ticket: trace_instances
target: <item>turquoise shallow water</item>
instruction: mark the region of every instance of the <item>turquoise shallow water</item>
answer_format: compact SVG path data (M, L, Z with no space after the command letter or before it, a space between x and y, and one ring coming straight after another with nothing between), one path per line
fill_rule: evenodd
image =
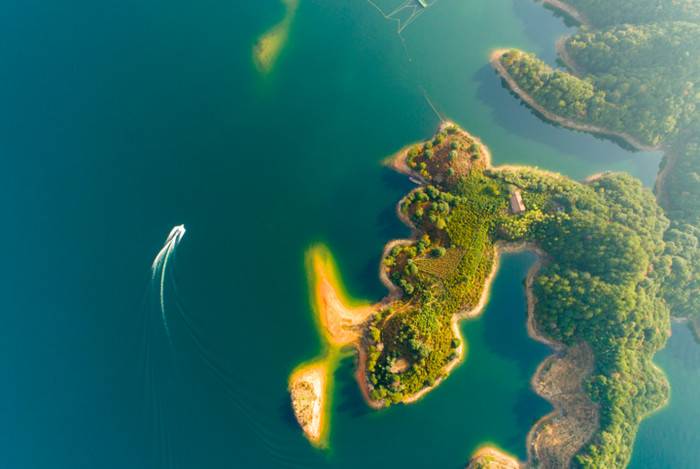
M700 408L697 401L697 391L700 387L700 347L693 337L689 329L684 325L675 324L673 328L673 336L666 349L657 354L655 361L666 373L672 384L671 399L667 407L642 423L636 444L630 468L663 468L692 469L697 467L700 460Z
M488 440L522 456L526 431L548 408L528 390L528 377L547 351L526 338L521 280L531 260L526 254L506 260L486 316L463 326L470 345L469 359L446 383L418 405L373 414L366 410L351 379L352 359L345 360L339 369L330 452L313 451L291 419L286 388L288 374L297 363L315 356L320 346L309 310L303 265L303 250L319 240L331 246L353 296L375 300L385 294L375 275L384 241L408 233L394 218L394 204L411 185L380 166L381 158L407 143L430 136L439 122L424 95L443 113L483 138L493 149L496 163L534 164L579 178L604 169L626 169L651 182L659 156L628 153L610 142L561 130L540 121L507 94L486 64L489 49L510 44L536 51L553 61L553 40L567 29L537 4L519 0L441 0L404 33L408 55L391 25L364 2L302 0L287 47L271 76L261 77L252 65L251 50L257 36L281 17L279 0L253 2L132 0L71 3L71 7L29 0L0 5L2 71L0 133L4 171L0 172L0 207L7 223L0 235L4 258L0 288L4 301L0 362L5 384L0 390L4 430L0 434L2 468L223 468L238 467L461 466L475 446ZM184 223L188 230L172 262L166 287L173 344L168 342L150 282L150 264L172 226ZM659 431L674 435L653 418L643 430L652 436L638 444L639 455ZM669 365L671 381L688 379Z

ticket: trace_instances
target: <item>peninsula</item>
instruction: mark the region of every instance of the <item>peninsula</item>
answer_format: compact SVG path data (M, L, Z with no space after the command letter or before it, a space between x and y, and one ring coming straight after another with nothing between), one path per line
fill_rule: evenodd
M526 279L529 311L528 328L532 337L550 345L554 351L533 377L533 389L553 404L554 411L535 425L528 439L528 458L544 467L567 467L574 458L585 465L589 455L603 451L609 458L628 458L638 424L644 416L664 403L669 389L664 376L651 364L651 356L667 341L669 313L657 290L662 270L658 264L668 223L652 194L639 181L622 174L602 174L580 183L557 174L524 167L492 167L487 146L451 122L445 122L431 140L404 148L389 161L391 166L421 184L398 203L397 214L414 231L411 239L390 241L385 249L378 274L390 292L378 305L348 305L333 269L311 269L312 300L320 329L330 349L351 346L359 351L357 378L369 405L375 408L416 401L444 380L465 355L465 342L457 323L481 314L503 250L533 250L541 258ZM606 435L613 435L620 446L610 449Z
M662 150L665 154L656 183L656 196L672 223L664 235L665 249L661 265L666 277L661 287L663 297L675 318L684 319L697 334L697 325L700 321L700 202L700 110L697 77L700 72L700 51L691 45L700 42L700 10L695 2L679 2L672 0L611 0L607 2L588 0L547 1L548 6L582 19L586 27L576 34L562 39L557 43L557 51L565 69L552 67L530 53L514 49L494 51L491 57L492 66L510 90L541 117L558 125L577 130L610 137L637 150Z

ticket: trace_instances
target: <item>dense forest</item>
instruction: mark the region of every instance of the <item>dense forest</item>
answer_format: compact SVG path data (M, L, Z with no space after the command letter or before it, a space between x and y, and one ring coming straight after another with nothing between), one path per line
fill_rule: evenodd
M574 6L590 20L595 27L602 27L624 23L641 24L654 22L683 20L684 21L700 21L700 0L566 0L566 2Z
M459 340L454 336L451 326L452 317L465 307L469 309L478 303L484 284L493 264L494 248L491 233L496 215L506 208L507 200L481 193L488 186L493 194L499 190L497 184L481 176L486 162L478 144L462 131L452 127L439 133L434 139L412 148L406 153L406 163L416 175L428 183L409 193L400 203L400 215L420 233L415 241L394 246L384 258L382 267L388 279L402 291L403 299L387 308L374 318L367 337L367 367L372 399L388 403L402 401L442 378L446 366L458 357Z
M585 76L580 77L564 70L554 69L533 55L513 50L502 57L502 63L521 88L545 108L561 116L621 133L629 134L645 145L656 146L676 137L697 118L700 99L700 87L696 88L695 80L700 74L700 51L693 45L700 43L700 25L681 22L637 26L629 25L616 26L602 31L578 33L564 43L565 54Z
M564 41L560 49L562 61L568 69L555 69L531 54L515 50L502 55L500 62L522 90L531 96L539 106L556 115L577 123L603 128L650 146L658 146L667 152L657 186L659 202L667 211L672 225L665 235L667 254L663 266L668 275L662 290L674 316L691 319L691 324L698 324L700 317L700 198L700 88L697 83L700 70L700 0L568 0L570 4L579 8L598 30L587 27Z
M667 267L670 279L664 284L665 297L674 314L681 317L700 318L700 240L700 134L691 134L680 139L669 151L662 164L671 166L662 170L667 173L657 188L660 204L666 209L668 216L672 221L671 227L666 233Z
M663 375L651 362L652 355L666 344L670 311L660 295L665 273L661 267L665 261L662 238L668 223L650 192L637 181L623 174L608 175L587 184L569 183L553 183L535 175L512 174L505 179L531 193L547 195L547 203L564 208L554 216L548 215L530 226L526 238L538 244L552 259L541 271L534 284L535 295L538 299L535 315L539 328L548 336L570 345L586 341L594 351L596 366L588 391L593 401L600 404L600 427L594 438L577 457L576 463L587 468L624 467L629 460L638 426L643 417L663 404L668 393L668 384Z
M457 357L460 343L449 325L454 315L476 306L494 261L496 242L530 242L547 252L547 260L537 276L533 288L538 301L534 315L537 329L546 336L569 346L587 342L595 355L596 367L587 389L590 398L600 406L600 428L595 437L576 458L583 467L622 467L629 459L640 419L666 402L669 384L651 362L654 353L666 344L670 315L660 289L669 270L663 237L669 223L651 192L630 176L608 173L583 184L555 174L523 169L494 170L485 167L477 146L452 127L407 152L407 165L427 183L409 194L400 203L400 215L412 224L417 234L414 241L393 247L382 262L387 276L402 291L402 298L373 319L365 339L368 355L366 372L372 398L385 403L400 402L441 378L447 365ZM520 194L525 210L513 210L512 201L516 193Z

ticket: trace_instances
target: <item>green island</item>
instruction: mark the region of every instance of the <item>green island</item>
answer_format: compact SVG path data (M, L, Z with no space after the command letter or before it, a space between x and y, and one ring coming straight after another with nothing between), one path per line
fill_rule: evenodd
M480 141L448 121L431 140L404 148L390 160L391 166L420 184L397 204L398 216L413 229L412 239L388 242L380 267L380 277L391 293L370 312L362 313L361 335L341 342L359 349L358 381L369 404L375 408L416 401L440 383L466 355L467 346L457 327L458 321L479 315L488 299L489 288L502 251L531 250L541 257L526 279L529 310L528 330L533 338L549 344L555 353L541 365L532 380L534 390L553 404L554 411L534 425L528 438L529 463L542 467L568 467L573 462L583 467L622 467L628 462L640 420L666 403L670 389L664 375L651 362L653 355L666 344L670 325L669 312L661 288L666 275L663 237L669 223L650 190L629 175L608 173L596 175L581 183L558 174L525 167L491 167L489 150ZM344 314L332 295L323 303ZM332 323L321 316L320 324Z
M367 351L366 376L370 400L384 404L413 401L437 384L464 355L464 340L459 336L455 321L480 314L501 249L534 249L542 259L528 281L533 296L530 328L533 336L551 344L563 356L575 348L572 370L584 370L588 359L593 365L583 387L593 405L591 411L557 426L557 434L567 434L579 447L548 448L558 439L537 438L530 454L534 459L547 458L546 467L566 467L573 455L583 467L620 467L628 462L638 425L643 417L663 405L669 393L664 375L650 362L655 352L664 346L669 333L669 313L660 289L665 279L663 237L669 223L651 193L632 177L622 174L600 174L580 183L557 174L521 167L490 168L483 145L449 123L430 141L404 149L396 158L393 165L425 183L405 197L399 204L399 214L414 230L414 240L390 243L382 263L382 277L389 280L398 300L388 305L371 319L363 344ZM572 378L564 372L551 376Z
M580 31L556 44L563 68L554 68L531 54L515 49L494 51L490 62L512 92L544 118L562 126L603 136L638 150L665 152L654 193L630 176L616 173L597 174L582 182L534 168L510 166L492 167L489 149L476 138L450 122L444 122L433 139L403 148L388 163L418 185L397 204L397 215L412 231L411 238L387 243L378 274L390 293L370 310L352 310L336 300L332 288L319 297L326 310L319 322L339 346L354 346L359 352L357 378L367 403L374 408L414 402L436 387L468 354L468 344L459 332L459 321L477 317L484 310L501 252L531 250L540 258L527 277L528 330L532 338L548 344L554 353L541 364L532 379L532 388L555 408L532 427L527 439L527 465L535 467L615 468L628 466L640 421L669 402L669 382L651 360L667 343L672 316L687 323L700 337L700 145L697 77L700 70L700 53L692 46L700 42L699 1L655 0L546 0L545 4L582 23ZM469 468L518 467L523 464L495 448L485 447L474 454Z
M578 33L561 41L557 47L564 69L554 68L532 54L518 50L495 51L491 63L513 92L542 117L565 127L609 137L641 150L663 150L665 154L656 185L656 194L671 223L665 235L666 251L660 266L666 273L667 280L662 285L663 295L675 319L687 321L699 336L700 312L700 201L700 92L695 79L700 73L700 52L696 46L700 38L700 3L696 0L571 0L546 3L572 17L583 18L585 22Z

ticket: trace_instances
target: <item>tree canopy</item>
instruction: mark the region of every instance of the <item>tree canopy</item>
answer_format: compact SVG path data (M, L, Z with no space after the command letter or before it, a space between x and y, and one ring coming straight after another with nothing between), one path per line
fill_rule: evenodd
M603 27L618 24L629 23L640 24L663 21L683 20L696 22L700 21L700 0L566 0L566 2L574 6L581 12L597 27Z
M627 135L647 145L660 146L667 152L659 178L659 202L666 210L672 224L665 235L666 257L662 267L667 274L663 290L665 298L675 316L697 320L700 316L700 184L700 86L697 82L700 71L700 8L700 0L568 0L571 4L587 15L597 29L582 28L580 32L566 39L561 50L566 69L553 68L532 54L514 50L502 56L501 63L522 90L549 112L581 124L594 126Z
M584 75L578 76L566 70L554 69L533 55L518 51L511 51L502 58L502 63L521 88L547 110L561 116L616 132L629 134L645 144L653 146L668 142L690 127L699 118L700 88L694 83L700 74L700 50L693 45L700 43L700 25L686 22L672 22L642 25L624 25L593 32L582 32L567 39L564 45L566 55Z
M654 353L665 345L670 324L669 311L662 290L670 262L663 239L669 223L651 191L627 174L604 174L583 184L558 175L524 168L490 169L480 165L462 166L470 158L468 141L460 141L446 131L428 143L407 150L408 165L429 183L411 192L399 203L400 214L416 228L415 241L394 247L383 260L383 271L404 295L373 319L364 340L367 348L367 376L371 397L388 405L405 400L443 377L447 365L458 356L459 339L453 336L451 322L454 316L477 305L494 260L496 242L536 243L548 256L534 281L533 292L538 300L533 314L537 330L547 337L570 346L587 342L595 357L595 370L588 381L587 393L600 407L600 427L593 439L580 451L575 463L588 468L624 466L630 457L637 428L644 416L656 409L668 398L668 383L651 362ZM514 190L521 194L526 211L515 214L508 206ZM457 142L458 156L448 156L453 142Z

